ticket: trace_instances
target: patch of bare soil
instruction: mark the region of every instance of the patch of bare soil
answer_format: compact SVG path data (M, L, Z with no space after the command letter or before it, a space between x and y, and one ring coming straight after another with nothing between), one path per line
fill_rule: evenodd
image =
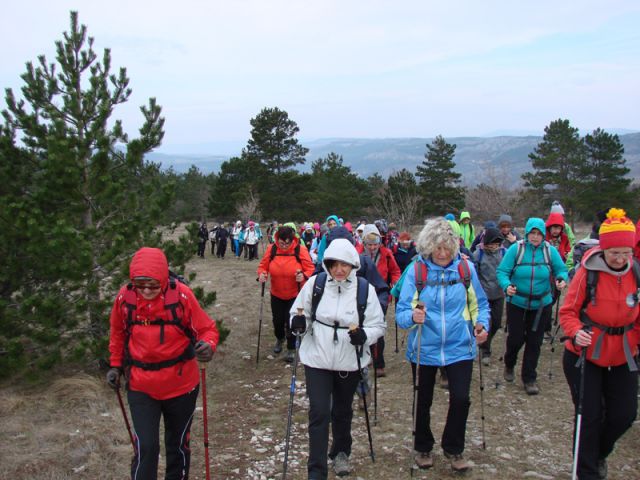
M221 318L232 331L225 344L218 350L207 372L210 448L213 479L281 479L292 367L271 352L274 340L268 291L264 299L260 363L256 365L260 288L255 279L258 261L236 260L229 250L225 259L195 257L187 267L198 274L194 285L217 291L217 303L209 311L215 319ZM48 386L37 389L5 384L0 391L0 479L127 479L132 450L115 394L105 385L101 372L52 380ZM482 449L481 409L478 366L476 362L472 388L472 404L468 423L465 456L474 463L472 471L464 475L454 474L436 444L434 469L415 472L414 478L471 479L570 479L573 409L560 362L563 348L558 345L553 356L552 377L548 378L551 358L550 346L545 342L538 370L541 394L530 398L518 383L504 385L498 360L504 347L502 332L494 340L494 353L490 367L483 367L486 451ZM378 381L377 425L372 426L376 463L370 462L364 412L355 408L353 427L352 479L390 479L409 478L412 461L411 411L412 395L410 367L404 358L402 330L398 335L399 353L395 353L395 324L390 310L386 338L387 376ZM288 479L306 479L308 402L306 398L303 367L298 367ZM609 458L609 479L640 479L640 432L637 421ZM199 402L192 431L192 479L204 479L203 416ZM447 409L448 391L437 387L432 410L433 431L437 439L441 436ZM369 411L373 422L373 405Z

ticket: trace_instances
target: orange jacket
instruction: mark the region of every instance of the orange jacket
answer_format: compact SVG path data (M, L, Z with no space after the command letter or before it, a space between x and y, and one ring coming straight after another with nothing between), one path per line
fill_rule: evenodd
M271 276L270 290L271 294L276 297L283 300L289 300L295 298L306 281L313 273L315 268L308 251L306 247L300 243L299 238L295 237L292 242L286 250L281 249L278 244L277 233L275 234L275 242L267 248L261 260L257 270L258 277L261 273L266 273ZM296 282L296 272L302 271L306 280L301 283ZM299 244L299 263L294 253L295 249ZM276 255L271 261L272 249L276 247Z
M626 273L619 277L603 271L599 271L595 297L596 305L591 300L586 309L586 315L594 322L607 327L621 327L635 322L633 329L626 333L632 353L637 354L637 346L640 341L640 308L636 305L632 307L627 306L626 301L628 294L637 292L637 288L633 272L630 268ZM560 323L565 334L572 339L583 326L580 317L580 311L586 297L587 283L587 275L589 267L588 259L602 251L595 248L586 254L583 260L584 266L576 270L576 274L569 286L568 292L560 311ZM587 351L587 359L597 365L604 367L623 365L627 362L623 347L623 336L606 334L594 325L593 329L592 342ZM592 357L596 342L601 335L604 335L599 359L595 360ZM580 354L581 348L573 345L572 341L568 339L565 343L566 348L576 354Z
M125 286L120 289L113 306L110 318L110 337L109 341L110 363L111 367L125 367L125 349L127 345L131 359L147 363L156 363L174 359L184 352L190 341L183 330L173 325L131 325L127 334L127 322L128 310L125 304L125 297L129 288ZM158 400L168 399L190 392L199 382L199 372L197 360L193 358L159 370L146 370L133 365L128 369L129 385L130 390L143 392ZM149 301L144 299L134 290L136 300L135 321L171 320L171 312L165 308L164 296L168 286L168 267L165 256L159 249L143 248L135 255L131 265L131 278L138 276L148 276L161 282L163 289L157 297ZM215 351L219 338L219 333L215 323L200 306L192 291L184 284L176 282L180 306L182 307L182 324L192 332L196 341L202 340L209 343ZM165 331L161 339L161 328Z

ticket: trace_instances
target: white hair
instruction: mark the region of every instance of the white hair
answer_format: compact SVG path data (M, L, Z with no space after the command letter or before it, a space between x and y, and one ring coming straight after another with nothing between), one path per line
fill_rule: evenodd
M418 237L416 244L416 248L419 254L427 259L438 246L443 246L451 252L454 258L459 252L459 238L455 233L450 223L442 217L438 217L427 220L423 228Z

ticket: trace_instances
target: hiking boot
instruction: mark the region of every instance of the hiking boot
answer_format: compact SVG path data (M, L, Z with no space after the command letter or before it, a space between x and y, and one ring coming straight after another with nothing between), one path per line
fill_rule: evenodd
M489 366L490 364L490 356L488 355L484 355L481 361L483 366Z
M295 357L295 350L287 350L287 352L284 361L288 363L292 363L294 361Z
M524 388L526 393L529 395L537 395L539 392L539 387L538 387L536 382L534 380L533 382L529 382L524 384Z
M377 368L375 371L378 378L386 377L386 374L384 368Z
M335 457L333 461L333 467L334 471L337 476L345 476L350 474L350 468L348 456L343 452L339 452Z
M439 384L441 388L448 390L449 388L448 378L445 372L443 371L442 370L440 377L440 379Z
M274 354L278 354L282 352L282 348L284 341L283 339L277 339L275 344L273 348L273 352Z
M515 377L514 372L514 368L505 366L504 368L503 377L505 381L510 383L514 382Z
M471 469L471 466L467 460L465 460L462 454L451 454L444 452L446 458L450 459L451 463L451 467L455 472L462 473L467 471Z
M608 470L607 462L605 458L600 458L598 461L598 471L599 479L602 480L607 480Z
M433 456L432 458L431 452L417 452L415 458L415 462L416 466L420 469L427 469L433 467L434 463Z

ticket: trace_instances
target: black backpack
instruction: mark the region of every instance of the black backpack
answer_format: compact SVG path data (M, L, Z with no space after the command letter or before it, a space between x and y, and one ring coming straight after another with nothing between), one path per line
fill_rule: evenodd
M289 253L277 253L277 246L274 242L271 247L270 257L270 261L273 261L276 256L295 256L296 259L299 264L301 264L300 255L300 243L298 243L294 249L294 253L293 254Z
M362 328L365 318L365 312L368 300L369 286L369 282L364 278L356 275L357 281L357 308L360 328ZM316 312L320 301L322 297L328 276L326 272L322 272L316 275L312 296L311 317L312 322L317 321L316 316ZM340 327L333 325L327 325L331 327L341 329L348 329L348 327ZM337 334L335 338L337 341Z

